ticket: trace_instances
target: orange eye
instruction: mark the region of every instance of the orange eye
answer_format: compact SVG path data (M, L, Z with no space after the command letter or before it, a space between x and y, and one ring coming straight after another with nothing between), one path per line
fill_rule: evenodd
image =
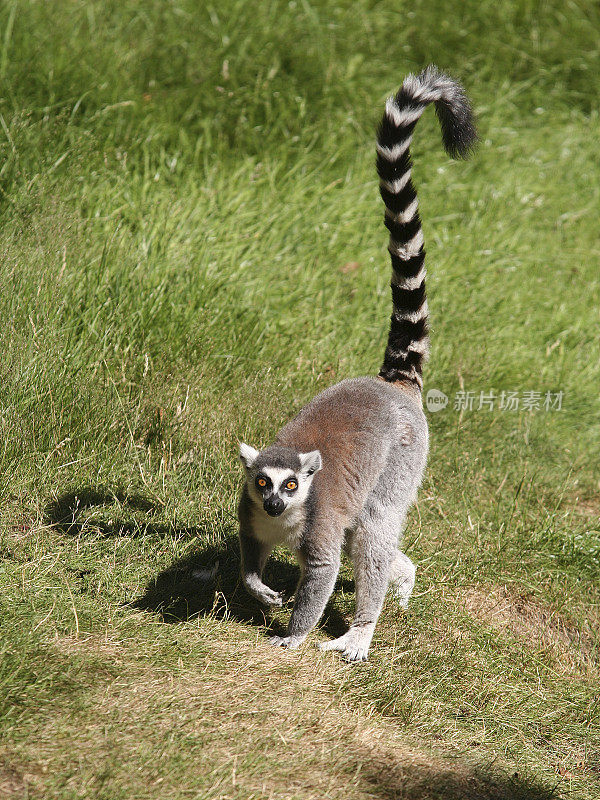
M263 478L259 478L257 482L260 487L263 488L266 486L266 480Z
M297 489L297 482L294 480L290 480L286 483L285 487L287 491L293 491Z

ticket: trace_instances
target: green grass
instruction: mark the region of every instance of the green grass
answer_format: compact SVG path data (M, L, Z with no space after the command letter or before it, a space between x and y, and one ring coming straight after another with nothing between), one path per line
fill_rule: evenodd
M600 790L599 646L600 554L599 250L599 10L594 2L315 2L225 3L203 7L189 0L58 3L10 0L0 6L0 614L0 795L35 798L351 798L596 799ZM356 669L308 646L299 653L276 653L266 643L264 626L284 624L289 609L267 617L237 586L235 504L241 476L236 453L239 438L262 447L303 403L336 380L379 370L390 309L388 261L374 166L374 130L385 98L405 75L433 61L464 81L478 116L480 147L470 163L452 163L444 156L433 112L423 117L412 147L428 252L432 347L425 385L450 395L448 409L429 416L432 449L426 478L406 531L406 549L419 566L417 590L406 614L386 603L368 665ZM459 390L564 392L562 410L551 412L453 411L451 402ZM353 596L349 566L343 573L318 638L339 629L351 616ZM270 568L274 586L290 588L296 572L283 550ZM219 559L219 572L205 587L189 571Z

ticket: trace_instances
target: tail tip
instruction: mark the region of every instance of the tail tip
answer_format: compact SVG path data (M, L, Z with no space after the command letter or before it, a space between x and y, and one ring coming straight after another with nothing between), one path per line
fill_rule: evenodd
M462 84L441 71L433 63L423 70L417 78L421 84L436 90L441 94L435 102L436 111L441 127L443 144L446 151L453 159L468 159L476 147L477 135L473 111L470 103Z
M449 156L455 159L467 160L475 150L478 138L471 107L465 96L457 114L454 110L450 111L442 102L436 104L436 111L441 125L443 145Z

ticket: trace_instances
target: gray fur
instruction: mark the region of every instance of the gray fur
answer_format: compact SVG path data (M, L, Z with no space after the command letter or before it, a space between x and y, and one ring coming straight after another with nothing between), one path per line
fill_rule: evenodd
M280 433L274 446L261 452L248 474L239 510L244 586L265 604L281 605L281 597L262 582L262 569L274 544L285 544L297 553L302 572L286 637L272 637L272 644L294 648L301 644L318 621L333 590L344 546L353 561L356 587L356 615L349 631L340 639L321 645L323 649L339 649L348 660L365 660L389 582L404 606L414 586L414 568L407 556L398 550L398 540L409 508L415 498L426 462L428 436L425 417L418 397L376 378L359 378L341 382L317 396ZM252 487L257 468L268 467L270 451L277 465L286 466L281 452L289 452L288 467L298 466L292 454L309 451L319 450L323 469L306 479L311 481L301 512L288 518L289 509L273 520L264 512Z

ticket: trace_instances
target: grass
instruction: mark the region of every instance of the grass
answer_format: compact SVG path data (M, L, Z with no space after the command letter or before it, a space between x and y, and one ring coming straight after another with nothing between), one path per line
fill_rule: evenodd
M21 798L351 798L596 799L600 788L599 654L600 496L598 165L598 7L590 2L322 2L225 3L203 7L189 0L64 3L13 0L0 6L0 482L0 615L0 794ZM433 113L421 120L413 150L428 251L432 350L425 383L451 397L447 409L429 415L432 445L427 476L406 530L406 549L419 566L417 591L406 614L386 603L368 665L356 669L308 646L299 653L274 652L266 645L265 627L284 624L289 609L267 616L237 586L235 506L240 479L236 442L266 445L295 410L321 389L345 377L376 372L381 361L390 306L389 269L373 162L373 133L384 99L407 73L433 61L461 78L474 102L482 141L472 162L452 163L443 154ZM453 411L453 399L458 390L564 392L561 411ZM353 611L351 571L344 568L318 638L341 629ZM281 550L270 567L273 586L290 588L296 576L289 555ZM203 583L191 574L219 560L218 573Z

